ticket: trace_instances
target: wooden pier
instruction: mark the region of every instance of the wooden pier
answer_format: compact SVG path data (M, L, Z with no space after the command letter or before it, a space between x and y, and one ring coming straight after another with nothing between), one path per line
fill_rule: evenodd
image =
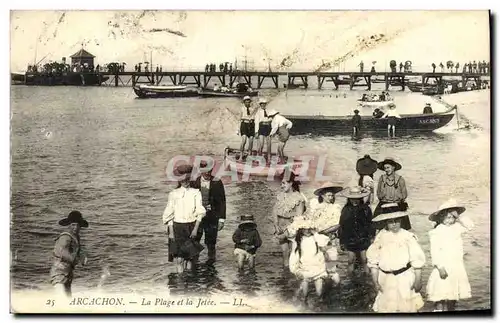
M309 77L316 77L318 89L322 89L325 81L333 83L336 90L341 86L348 86L351 91L355 87L365 87L370 91L375 79L380 83L385 83L385 89L398 88L404 90L408 83L407 77L419 78L422 85L429 85L431 80L435 80L435 84L440 84L445 77L459 78L464 84L471 79L480 85L482 79L490 80L490 74L478 73L437 73L427 72L421 73L417 72L407 73L377 72L291 72L234 71L230 73L217 72L169 71L161 72L77 72L72 74L97 74L99 80L105 80L99 85L108 86L134 86L138 84L147 84L156 85L161 84L184 85L192 85L198 87L208 87L211 81L216 81L219 85L232 87L236 81L245 83L251 87L255 85L257 89L262 88L264 80L270 79L275 89L279 87L279 77L286 77L287 81L284 85L289 88L309 87ZM26 76L34 74L28 72Z

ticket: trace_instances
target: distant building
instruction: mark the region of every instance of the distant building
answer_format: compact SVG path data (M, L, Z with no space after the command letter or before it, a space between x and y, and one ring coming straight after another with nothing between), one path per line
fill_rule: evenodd
M82 48L79 51L69 57L71 57L71 65L74 66L76 65L79 66L87 64L89 66L94 66L94 58L96 57Z

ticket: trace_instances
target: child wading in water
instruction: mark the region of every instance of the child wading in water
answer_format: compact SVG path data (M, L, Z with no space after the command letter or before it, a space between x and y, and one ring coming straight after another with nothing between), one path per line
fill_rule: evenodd
M292 247L289 264L290 272L302 280L300 287L296 293L296 297L300 298L302 293L303 300L306 301L308 292L308 286L310 282L314 282L317 296L320 297L323 293L323 280L328 276L324 251L326 251L329 241L329 237L318 233L313 230L313 224L309 220L304 220L297 226L298 230L292 243Z
M427 293L429 301L435 302L435 311L451 311L455 310L457 300L471 298L471 289L464 264L463 257L463 247L462 234L467 230L472 229L474 225L472 221L460 215L465 211L465 207L457 205L456 201L451 199L439 207L438 211L434 212L429 216L429 220L436 222L435 228L429 232L431 251L431 257L434 268L430 275L427 286Z
M420 291L422 286L421 279L421 269L425 263L425 255L414 234L401 228L401 218L407 216L406 211L401 211L396 203L382 205L381 214L374 218L373 222L385 221L386 227L377 234L373 243L368 249L366 254L373 281L378 291L373 307L374 312L417 312L424 304Z
M253 216L249 215L243 215L241 218L241 222L238 227L235 231L232 238L235 244L235 248L234 253L237 257L239 271L243 269L246 262L251 270L255 267L255 255L257 250L262 244L262 242Z

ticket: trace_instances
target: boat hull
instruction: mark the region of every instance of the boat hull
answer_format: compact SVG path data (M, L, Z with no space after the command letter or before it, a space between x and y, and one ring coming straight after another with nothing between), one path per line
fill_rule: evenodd
M324 136L339 135L352 136L353 132L352 123L352 116L340 117L304 116L284 116L294 124L290 130L290 135L317 135ZM396 125L396 130L398 134L430 132L445 126L452 120L455 115L452 109L442 113L406 115L402 115ZM367 116L362 116L360 134L369 134L373 135L380 134L387 134L388 119L375 118Z
M243 92L234 93L232 92L223 92L204 89L199 92L200 97L232 97L243 98L244 96L248 96L253 97L258 96L259 91Z
M182 90L168 90L164 89L158 90L150 89L146 87L134 86L133 89L138 98L170 98L193 97L198 97L199 95L198 90L180 89Z
M295 172L300 172L301 167L306 167L302 160L294 158L283 164L278 164L276 154L272 153L270 161L266 161L264 156L257 156L255 150L253 156L248 156L242 161L237 160L240 154L239 150L227 147L224 156L225 169L235 170L237 174L245 178L254 177L274 179L280 176L287 169L292 170Z

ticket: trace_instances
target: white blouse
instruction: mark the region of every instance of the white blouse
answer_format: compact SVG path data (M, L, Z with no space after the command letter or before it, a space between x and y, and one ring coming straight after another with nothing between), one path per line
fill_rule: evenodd
M379 268L385 271L394 271L405 267L409 262L413 268L422 268L425 263L425 254L417 241L417 237L412 233L403 229L401 229L396 233L383 229L377 235L373 243L368 249L366 254L368 262L368 266L371 268Z
M179 223L188 223L200 220L205 216L206 211L202 204L202 198L200 190L192 188L188 188L180 187L170 192L168 196L168 202L163 214L163 223L167 224L172 221Z

